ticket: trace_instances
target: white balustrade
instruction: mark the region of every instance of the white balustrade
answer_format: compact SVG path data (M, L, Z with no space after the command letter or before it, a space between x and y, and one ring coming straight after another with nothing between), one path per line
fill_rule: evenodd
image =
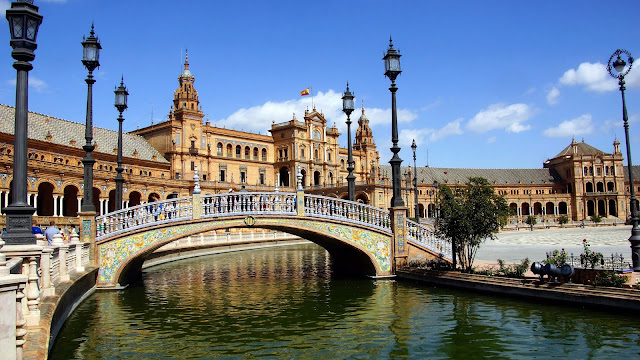
M372 227L391 233L391 221L389 211L364 204L323 196L304 194L305 216L335 219L364 225Z
M206 218L235 215L254 214L270 214L295 215L296 193L268 192L240 192L238 193L229 193L206 195L202 197L202 203L203 213L201 217Z
M452 250L450 241L443 239L437 237L433 228L432 227L417 223L411 220L407 220L407 232L406 230L407 241L418 243L435 253L442 254L444 258L452 260Z

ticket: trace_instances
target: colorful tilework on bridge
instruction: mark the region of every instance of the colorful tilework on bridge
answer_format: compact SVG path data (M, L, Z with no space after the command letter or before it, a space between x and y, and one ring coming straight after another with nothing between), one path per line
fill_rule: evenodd
M387 235L354 227L319 221L300 220L288 218L286 219L260 219L256 225L259 227L261 223L276 224L280 224L286 226L291 226L310 229L338 238L348 243L352 244L366 252L374 262L380 273L386 273L391 271L391 238Z
M99 245L99 258L100 268L98 278L99 283L115 285L117 272L123 264L127 262L137 254L144 251L151 246L182 235L198 231L203 231L212 226L212 223L195 223L157 229L121 238Z

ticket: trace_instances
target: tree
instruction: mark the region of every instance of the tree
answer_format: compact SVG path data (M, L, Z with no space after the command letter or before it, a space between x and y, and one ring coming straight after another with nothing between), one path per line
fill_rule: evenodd
M456 255L465 271L470 271L477 251L481 244L488 238L494 238L495 233L506 224L509 212L509 208L505 199L501 196L497 195L486 179L478 177L469 178L465 188L457 188L453 190L444 184L439 188L440 210L440 216L438 220L438 227L440 235L451 240L454 253L454 264Z
M563 225L568 223L569 219L568 216L564 215L563 215L558 218L559 225L560 224L562 228L563 226Z
M602 222L603 219L602 216L598 215L599 214L595 214L591 216L591 221L597 226L598 223Z

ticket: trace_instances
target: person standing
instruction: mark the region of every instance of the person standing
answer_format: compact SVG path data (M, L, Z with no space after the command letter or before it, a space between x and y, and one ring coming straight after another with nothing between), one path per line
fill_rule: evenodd
M45 230L44 234L47 240L48 247L52 245L53 237L54 235L59 234L60 234L60 230L59 229L55 227L55 223L54 221L50 221L50 226Z

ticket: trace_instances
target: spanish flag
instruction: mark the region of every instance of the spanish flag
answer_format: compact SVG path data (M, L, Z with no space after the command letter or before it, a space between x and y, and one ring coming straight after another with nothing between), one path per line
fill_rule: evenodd
M301 91L301 96L311 95L310 94L310 87L306 88L305 90Z

